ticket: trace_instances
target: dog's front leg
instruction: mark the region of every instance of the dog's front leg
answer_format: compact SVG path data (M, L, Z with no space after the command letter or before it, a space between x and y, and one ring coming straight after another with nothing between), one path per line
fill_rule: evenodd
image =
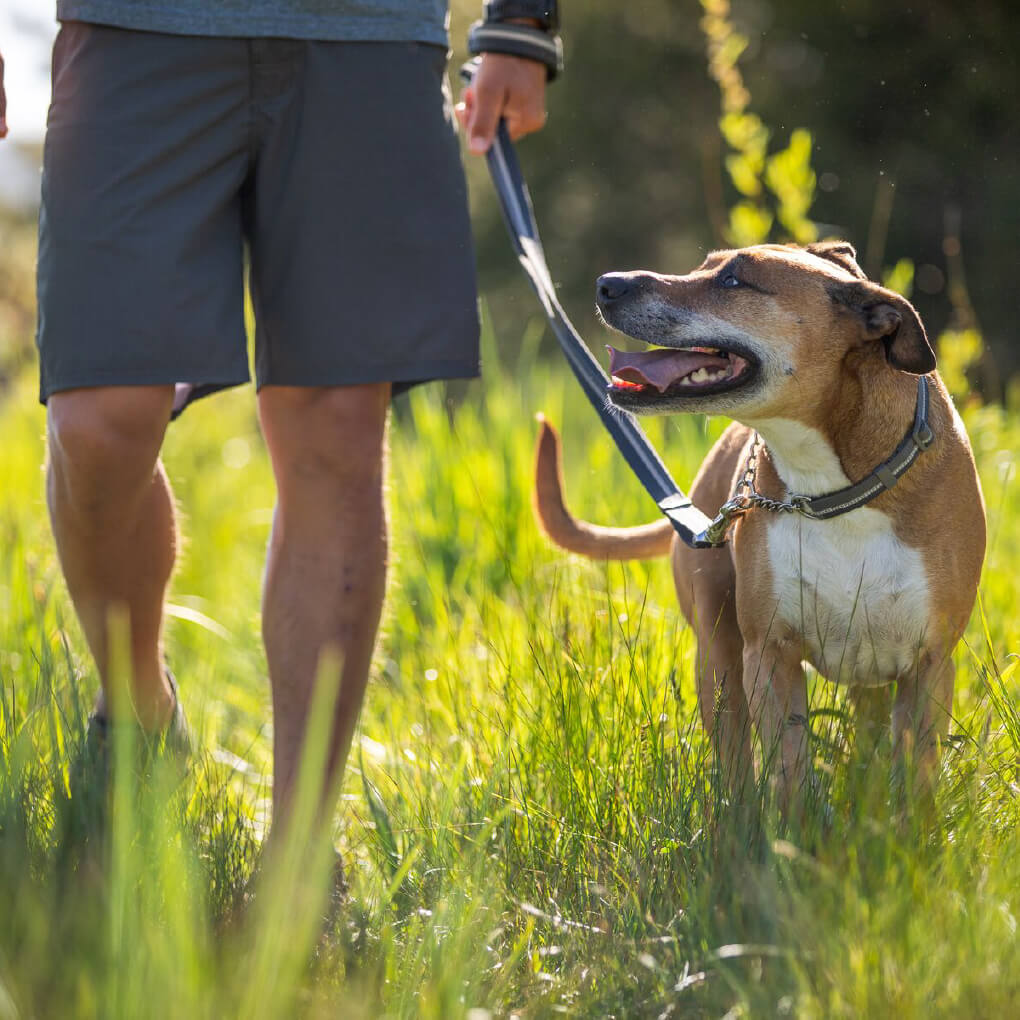
M748 704L761 749L764 770L774 778L782 811L788 816L802 806L803 792L810 774L810 754L808 738L808 711L806 682L801 663L801 647L791 640L770 638L762 645L745 646L743 665L743 681Z
M932 801L940 746L945 741L950 721L955 678L955 666L947 653L922 653L916 669L898 679L892 715L895 766L902 775L906 792L916 792L927 801Z

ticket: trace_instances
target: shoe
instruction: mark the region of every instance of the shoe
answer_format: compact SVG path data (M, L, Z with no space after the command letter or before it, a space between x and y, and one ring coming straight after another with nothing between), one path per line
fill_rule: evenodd
M95 712L89 716L85 739L69 766L67 792L59 795L57 802L57 826L60 833L59 854L67 860L68 874L80 873L102 876L109 832L109 816L111 805L111 740L113 727L103 714ZM135 778L144 781L153 776L155 762L166 762L177 767L180 781L186 775L188 758L192 749L191 735L173 676L167 671L168 680L175 699L174 710L170 722L160 734L154 736L137 729L135 748Z
M152 736L138 728L138 742L148 761L158 757L165 757L185 763L193 750L190 730L179 695L176 680L167 668L166 675L175 703L171 720L163 731ZM86 746L91 745L100 756L109 757L108 745L111 738L111 722L97 711L89 715L86 739Z
M99 711L90 714L84 744L77 760L72 763L69 785L71 798L91 799L98 795L104 799L109 783L113 724ZM136 733L137 767L138 774L144 776L150 773L155 760L165 760L178 764L183 778L192 749L191 732L180 700L176 680L167 669L167 679L175 700L173 713L167 727L157 735L147 734L138 727Z

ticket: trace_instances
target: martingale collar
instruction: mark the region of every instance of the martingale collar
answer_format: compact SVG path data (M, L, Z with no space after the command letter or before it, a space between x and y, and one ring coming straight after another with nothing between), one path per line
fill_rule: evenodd
M755 433L743 476L733 497L721 508L717 516L704 535L713 545L722 545L734 520L754 506L772 512L796 512L812 519L826 520L862 507L884 492L894 487L899 479L932 444L935 437L928 420L930 398L927 378L920 376L918 382L914 421L909 431L890 457L859 482L832 492L816 496L792 494L785 500L774 500L760 494L755 487L758 453L764 444L759 434Z

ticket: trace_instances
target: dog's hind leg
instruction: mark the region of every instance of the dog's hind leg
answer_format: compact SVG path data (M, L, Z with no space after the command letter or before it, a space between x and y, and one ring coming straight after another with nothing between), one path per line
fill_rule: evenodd
M874 687L854 686L849 689L849 697L854 707L854 758L859 764L866 765L874 757L883 738L889 731L893 691L891 685Z
M923 657L915 670L899 678L892 714L894 754L897 768L903 770L905 778L913 784L919 794L929 800L933 795L940 748L948 735L955 680L955 668L950 655L929 653Z

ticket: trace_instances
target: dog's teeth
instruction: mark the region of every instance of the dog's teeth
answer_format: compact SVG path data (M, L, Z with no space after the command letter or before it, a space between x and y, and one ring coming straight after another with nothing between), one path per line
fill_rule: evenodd
M679 380L678 385L687 386L692 386L714 382L728 378L731 374L730 367L714 369L703 366Z

